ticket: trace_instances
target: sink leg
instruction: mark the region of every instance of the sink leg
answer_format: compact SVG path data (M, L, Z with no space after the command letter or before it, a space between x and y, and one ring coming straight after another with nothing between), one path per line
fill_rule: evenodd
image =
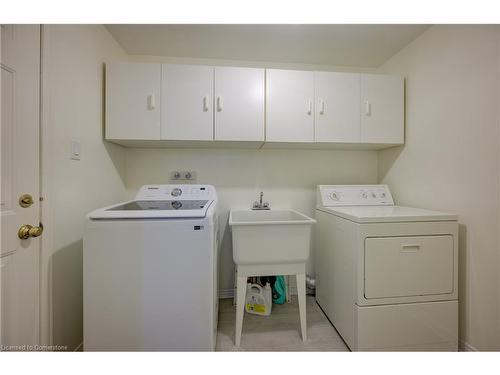
M238 273L237 282L237 290L236 311L236 315L235 338L235 345L239 348L241 341L242 325L243 323L244 309L246 293L247 277L245 276L240 276Z
M299 310L301 329L302 337L303 341L307 341L307 330L306 307L306 286L305 273L297 274L296 277L297 289L299 306Z
M284 275L286 282L286 301L287 303L291 303L290 285L290 275L286 275L285 277Z

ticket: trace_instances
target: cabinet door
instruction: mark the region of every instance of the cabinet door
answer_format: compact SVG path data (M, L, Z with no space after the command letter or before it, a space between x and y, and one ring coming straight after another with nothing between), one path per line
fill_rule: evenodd
M336 142L359 143L361 138L360 131L360 74L328 72L315 72L315 96L316 100L315 123L315 142Z
M106 63L106 122L105 133L106 139L125 140L160 140L160 96L161 64L133 63Z
M215 70L215 140L243 141L264 141L264 101L265 97L264 76L264 69L241 68L225 67L217 67Z
M404 82L402 78L397 76L363 74L361 77L361 104L362 108L361 123L361 141L364 143L385 143L404 144Z
M161 133L161 138L167 140L213 140L213 68L206 66L172 65L163 64L162 69L162 99L161 106L162 110Z
M307 71L277 70L270 69L266 71L266 140L272 142L314 142L314 73Z

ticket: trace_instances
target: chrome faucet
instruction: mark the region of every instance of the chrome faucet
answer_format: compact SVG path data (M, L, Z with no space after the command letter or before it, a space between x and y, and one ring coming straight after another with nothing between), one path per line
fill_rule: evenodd
M268 202L263 202L263 192L260 192L260 196L259 201L254 201L252 209L255 210L270 210L270 207Z

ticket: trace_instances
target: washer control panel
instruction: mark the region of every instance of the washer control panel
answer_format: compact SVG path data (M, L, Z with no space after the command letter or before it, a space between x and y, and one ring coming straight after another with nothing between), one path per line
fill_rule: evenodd
M319 185L317 188L317 205L326 207L333 206L366 206L370 205L374 206L383 205L394 205L393 198L387 185Z
M137 200L170 200L174 199L191 200L216 200L216 195L215 188L211 185L180 184L169 184L167 185L146 185L141 187L135 198Z

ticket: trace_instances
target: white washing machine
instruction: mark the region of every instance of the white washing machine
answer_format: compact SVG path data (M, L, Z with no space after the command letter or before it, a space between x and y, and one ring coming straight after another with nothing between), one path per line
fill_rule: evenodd
M97 210L89 214L86 222L83 246L84 310L84 351L210 351L215 349L218 314L217 281L218 247L218 222L216 212L217 198L215 188L209 185L148 185L142 187L134 200Z
M385 185L356 186L348 185L325 185L317 187L316 232L316 300L352 351L387 350L391 351L418 350L433 350L456 351L458 347L458 226L456 215L407 207L395 206L389 188Z

